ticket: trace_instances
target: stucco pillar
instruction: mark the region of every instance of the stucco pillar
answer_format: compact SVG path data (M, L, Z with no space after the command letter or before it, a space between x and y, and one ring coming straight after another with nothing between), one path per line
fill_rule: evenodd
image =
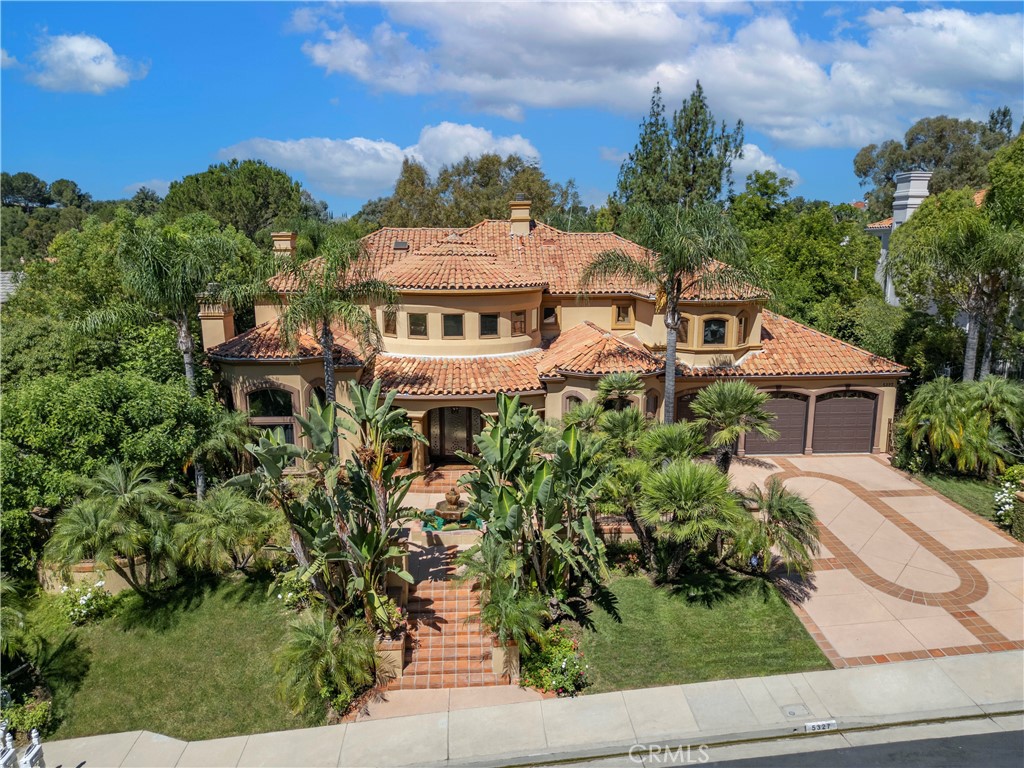
M813 455L813 436L816 398L816 394L812 393L808 399L807 412L807 416L804 453L807 455Z
M741 458L745 456L745 432L739 436L737 443L737 450L736 455Z

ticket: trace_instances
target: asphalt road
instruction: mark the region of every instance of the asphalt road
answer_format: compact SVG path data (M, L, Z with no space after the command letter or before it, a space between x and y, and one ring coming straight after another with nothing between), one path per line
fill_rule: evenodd
M1020 768L1024 763L1024 731L1003 731L988 734L898 742L857 747L709 763L716 768L973 768Z

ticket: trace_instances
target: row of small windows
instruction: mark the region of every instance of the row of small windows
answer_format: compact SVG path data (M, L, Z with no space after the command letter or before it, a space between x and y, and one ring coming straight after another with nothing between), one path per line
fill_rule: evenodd
M465 314L459 314L442 314L442 330L443 338L465 338ZM478 330L480 338L496 338L500 335L499 328L500 315L496 313L480 313ZM408 319L408 333L410 338L429 338L427 314L411 312L406 314ZM527 310L517 310L510 312L511 336L527 335ZM392 311L383 313L383 334L387 336L397 336L397 312ZM532 315L534 328L536 326L536 309ZM548 322L546 313L544 322Z

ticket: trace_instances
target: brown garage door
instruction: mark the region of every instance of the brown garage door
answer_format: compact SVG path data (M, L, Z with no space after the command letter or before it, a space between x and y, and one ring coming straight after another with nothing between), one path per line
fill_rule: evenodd
M804 452L807 415L807 397L794 393L781 392L772 394L771 398L765 404L765 409L776 414L776 418L772 425L775 430L779 432L779 439L772 441L766 439L754 432L748 433L745 439L745 452L749 455L784 454L799 454Z
M813 453L851 453L871 451L875 419L876 395L871 393L856 391L842 391L819 397L816 402L812 443Z

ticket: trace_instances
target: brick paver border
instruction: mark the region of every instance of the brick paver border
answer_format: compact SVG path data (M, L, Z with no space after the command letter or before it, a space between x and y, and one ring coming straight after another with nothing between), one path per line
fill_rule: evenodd
M818 524L821 541L833 556L814 560L814 571L847 570L867 586L910 603L940 607L978 639L978 644L858 657L843 657L838 653L800 603L791 603L794 612L833 665L842 668L926 658L1018 649L1024 649L1024 641L1011 641L971 609L969 604L981 599L988 593L988 581L970 560L1024 557L1024 546L991 523L939 494L913 477L900 473L918 488L913 490L869 490L857 483L829 473L800 470L785 457L771 457L781 471L770 475L782 481L803 477L814 477L836 483L870 506L914 541L949 567L960 581L957 588L949 592L925 592L904 587L878 575L819 520ZM923 495L938 497L977 523L1007 539L1007 547L985 549L951 550L901 514L886 502L887 498L918 497ZM871 457L891 471L896 471L877 456Z

